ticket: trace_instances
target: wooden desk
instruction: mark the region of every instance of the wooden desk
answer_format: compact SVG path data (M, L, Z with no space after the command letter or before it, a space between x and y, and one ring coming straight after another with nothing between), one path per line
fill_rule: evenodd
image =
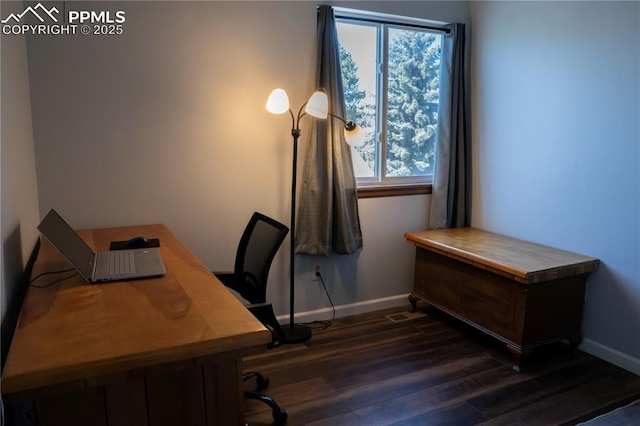
M45 276L32 284L47 288L29 287L3 374L2 391L9 404L27 400L35 400L41 425L244 425L242 385L242 356L263 352L271 338L270 333L163 224L78 232L93 249L107 249L111 240L125 240L140 235L159 238L168 275L158 278L89 285L77 274L57 282L60 277L68 277L70 273ZM32 275L71 267L51 245L44 240Z
M422 300L503 341L515 357L514 369L520 372L520 363L524 355L537 346L568 338L575 346L581 341L581 323L585 290L587 276L597 268L600 260L472 228L457 228L405 233L406 240L417 247L415 265L414 288L409 298L415 311L417 301Z

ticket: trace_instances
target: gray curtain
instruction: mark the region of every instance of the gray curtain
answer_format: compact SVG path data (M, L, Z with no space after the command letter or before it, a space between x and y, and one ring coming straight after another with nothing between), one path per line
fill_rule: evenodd
M434 229L469 226L471 221L471 156L469 119L467 93L465 89L465 24L456 23L447 26L451 32L444 36L441 59L441 92L439 100L436 157L428 229Z
M328 255L332 253L350 254L362 247L362 237L358 212L356 180L353 169L350 148L345 141L343 132L344 128L343 123L330 117L326 120L307 120L313 123L312 130L304 161L299 206L296 225L295 253L318 255ZM319 6L318 11L318 66L317 87L326 89L329 100L329 111L341 117L345 117L345 107L343 86L340 66L338 38L333 9L328 6Z

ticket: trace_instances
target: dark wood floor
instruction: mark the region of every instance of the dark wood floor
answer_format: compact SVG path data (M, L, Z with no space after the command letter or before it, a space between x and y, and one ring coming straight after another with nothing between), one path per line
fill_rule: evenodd
M316 331L308 343L282 346L245 360L245 371L257 370L269 376L272 386L265 392L285 408L289 415L289 425L473 425L478 423L501 425L569 425L584 421L640 398L640 377L580 351L570 351L569 346L560 342L534 351L527 360L524 373L516 373L511 368L510 355L503 344L427 307L424 317L401 322L393 322L385 316L407 309L394 309L338 319L325 331ZM271 411L258 401L246 401L247 422L251 425L272 424ZM246 387L255 388L255 381Z

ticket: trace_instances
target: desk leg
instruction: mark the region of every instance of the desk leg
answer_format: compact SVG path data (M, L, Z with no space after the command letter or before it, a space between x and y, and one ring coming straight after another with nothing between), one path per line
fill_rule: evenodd
M215 356L204 362L205 400L208 426L225 425L244 425L244 405L242 381L242 359L238 357L228 356Z

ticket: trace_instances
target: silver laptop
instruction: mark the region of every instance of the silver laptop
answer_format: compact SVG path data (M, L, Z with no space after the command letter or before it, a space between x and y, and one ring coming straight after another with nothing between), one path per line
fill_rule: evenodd
M41 222L38 229L44 236L74 267L84 279L91 283L160 276L166 274L166 269L158 248L143 248L94 252L62 218L53 208Z

